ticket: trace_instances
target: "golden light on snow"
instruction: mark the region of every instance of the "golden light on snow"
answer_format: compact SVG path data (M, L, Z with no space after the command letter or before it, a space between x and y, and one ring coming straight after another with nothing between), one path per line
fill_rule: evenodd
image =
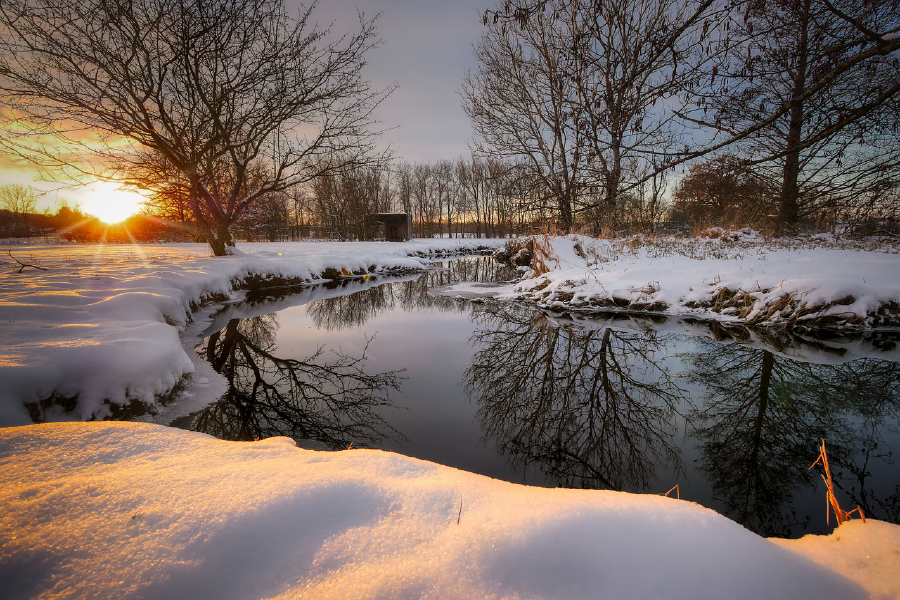
M82 211L95 216L105 222L110 224L119 222L138 212L142 204L146 199L140 194L121 187L114 183L102 182L92 186L92 191L81 206Z

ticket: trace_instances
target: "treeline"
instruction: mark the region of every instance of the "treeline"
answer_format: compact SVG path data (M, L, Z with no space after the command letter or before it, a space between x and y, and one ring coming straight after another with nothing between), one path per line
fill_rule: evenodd
M424 163L395 162L384 160L333 169L304 185L282 192L265 194L254 203L230 229L237 240L249 241L280 241L298 239L364 240L377 238L379 232L373 228L369 216L378 213L405 213L411 215L414 237L502 237L543 231L552 216L552 210L547 204L547 195L521 165L494 159L470 157ZM185 199L176 195L157 195L148 204L148 213L157 218L176 223L182 231L191 231L193 227L191 213Z
M388 162L341 170L290 193L270 195L254 206L234 227L236 238L248 241L277 241L299 239L365 240L377 237L366 217L376 213L402 212L411 215L414 237L501 237L549 232L560 233L555 195L527 164L470 156L430 163ZM727 154L695 162L676 175L658 176L619 195L615 208L615 233L671 233L690 234L714 226L737 228L748 226L770 233L775 230L779 208L779 182L749 159ZM805 203L797 226L810 230L849 233L871 231L900 232L900 171L886 172L882 185L850 194L824 193ZM609 230L610 212L600 203L602 190L595 188L581 191L578 196L587 208L574 214L570 230L596 234Z
M345 36L327 36L309 6L294 17L281 0L209 0L197 3L174 0L58 0L36 11L31 0L5 0L0 16L0 100L18 117L12 125L0 121L0 145L47 167L80 168L74 157L31 142L48 134L88 149L111 168L109 176L156 193L148 214L166 223L166 234L203 238L217 256L229 253L235 239L274 240L303 238L366 239L377 236L366 215L400 210L413 216L416 235L509 235L537 231L611 234L713 225L749 225L787 235L805 226L836 228L851 223L876 227L896 221L900 199L900 4L893 0L504 0L484 13L483 34L474 46L476 65L462 83L461 98L474 130L474 158L405 165L376 155L378 127L372 112L393 89L374 89L362 76L368 50L379 43L374 20L361 19ZM80 136L86 128L106 132L97 145L86 145Z

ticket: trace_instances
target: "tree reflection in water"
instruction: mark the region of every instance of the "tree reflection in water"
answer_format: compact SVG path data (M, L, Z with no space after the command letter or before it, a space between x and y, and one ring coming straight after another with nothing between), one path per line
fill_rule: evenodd
M653 482L656 468L664 464L680 470L679 454L675 446L673 417L684 396L663 365L667 350L661 340L652 333L614 331L608 328L598 331L556 327L542 314L501 305L489 307L473 317L479 327L470 341L477 348L465 377L467 393L476 401L485 439L489 439L514 463L524 466L535 464L560 486L647 491Z
M690 355L689 380L706 390L702 405L692 416L701 445L702 467L729 517L755 531L768 535L787 535L808 525L810 515L798 515L792 507L795 490L821 482L816 472L807 468L815 460L820 439L827 440L828 458L840 484L844 470L857 474L857 485L849 484L850 502L858 502L868 514L897 518L897 499L878 500L865 486L865 468L854 464L856 449L878 447L885 417L897 418L900 364L865 358L842 364L817 364L789 359L773 351L700 338L698 351ZM783 339L770 338L770 346L784 350Z
M463 280L493 281L514 275L493 270L489 259L451 262L447 269L430 272L419 278L374 286L372 281L341 282L348 295L311 301L303 308L306 324L321 330L322 339L348 339L337 331L360 328L385 312L408 312L409 329L391 331L393 342L424 356L453 356L460 370L443 379L449 364L438 360L410 366L410 385L418 389L402 429L411 436L410 453L450 465L466 453L466 468L518 481L532 467L544 472L552 485L660 492L680 482L683 496L704 503L763 535L797 535L804 526L824 531L823 488L816 472L810 470L820 439L825 437L839 498L846 509L859 504L869 517L900 521L900 488L891 468L892 450L900 445L900 363L896 362L895 336L866 339L811 339L796 334L661 318L656 323L632 317L609 324L595 317L573 316L565 327L562 317L507 304L477 304L427 293L433 288ZM318 351L306 359L281 359L275 344L277 321L271 315L227 323L200 350L231 383L227 396L195 417L195 428L232 440L285 434L298 439L318 439L334 449L358 444L375 446L394 431L376 414L400 382L399 372L366 374L364 360ZM483 441L484 448L459 450L460 437ZM461 369L471 404L455 391ZM441 380L440 407L426 394ZM442 430L438 434L431 425L440 419ZM453 336L440 335L443 327L452 329ZM691 336L659 331L690 331ZM464 346L447 347L450 338ZM866 354L890 359L856 358ZM396 316L386 321L396 329Z
M300 440L315 440L335 449L356 446L375 446L388 434L397 434L376 412L377 407L390 406L389 392L398 388L402 380L399 370L370 374L365 372L366 352L357 358L338 352L326 353L322 346L303 360L277 357L275 340L278 324L275 313L254 318L233 319L221 330L211 335L198 350L228 382L229 389L221 399L194 416L192 428L228 440L249 440L281 435Z
M393 310L409 311L423 309L468 312L472 304L459 299L427 293L432 289L462 281L473 282L494 282L507 280L516 276L515 270L497 264L491 257L477 257L450 261L441 268L426 272L412 280L381 285L361 290L355 293L313 301L309 304L308 312L317 328L329 331L360 327L380 314Z

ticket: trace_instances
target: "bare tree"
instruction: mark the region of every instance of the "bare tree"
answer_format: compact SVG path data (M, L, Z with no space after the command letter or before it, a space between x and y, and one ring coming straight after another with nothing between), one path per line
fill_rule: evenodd
M734 32L719 70L710 74L710 85L702 107L712 109L707 120L713 129L731 134L766 123L740 141L740 147L778 182L777 231L795 231L801 218L812 215L826 202L852 198L884 188L886 178L896 177L900 156L897 134L900 123L900 60L892 56L887 36L876 36L871 31L896 29L900 25L896 2L849 3L824 0L780 1L747 5L746 10L732 15L730 30ZM866 61L852 62L861 44L875 51ZM774 108L780 108L780 116L767 118Z
M627 174L645 172L637 162L653 160L663 146L671 145L683 128L678 127L676 107L687 102L686 91L696 84L703 59L698 49L709 29L701 26L701 16L709 12L713 1L685 2L677 0L571 0L557 4L531 0L505 2L503 12L486 21L486 32L475 51L482 68L468 80L462 91L477 134L483 138L486 145L507 155L521 157L540 175L550 194L557 198L559 226L564 230L571 226L575 204L584 201L590 209L599 205L608 225L614 225L623 193L641 183L630 181L631 188L622 187Z
M568 74L564 46L558 41L564 34L564 24L552 17L537 12L534 18L511 22L497 19L487 23L485 32L475 48L478 70L467 75L462 88L464 106L479 140L476 144L481 153L521 161L531 174L538 178L549 192L555 208L558 228L566 233L572 225L572 210L580 176L579 129L566 126L570 117L570 101L575 93L573 80Z
M600 204L606 226L614 230L625 192L638 186L659 152L671 152L677 142L687 140L688 131L677 117L680 107L690 102L688 91L698 83L704 58L699 50L709 31L702 26L701 16L709 12L712 1L656 0L576 0L569 3L567 36L573 48L567 68L576 83L569 126L581 131L579 151L587 156L585 185L600 193L592 204Z
M387 92L373 91L361 77L365 53L377 42L374 22L360 15L359 31L341 36L318 26L312 15L315 3L292 17L281 0L64 0L47 4L31 0L5 0L0 7L0 93L16 117L5 125L4 145L46 165L85 169L84 163L60 151L59 142L79 148L112 169L103 173L152 190L176 187L188 199L195 221L216 255L222 255L233 242L228 228L260 197L287 189L348 161L361 160L372 145L371 112ZM51 136L52 143L35 145L35 133ZM171 176L160 180L160 170Z
M12 213L14 222L13 228L16 235L28 237L29 233L29 216L35 212L36 208L36 197L33 190L29 187L18 184L10 184L0 187L0 207L4 208Z

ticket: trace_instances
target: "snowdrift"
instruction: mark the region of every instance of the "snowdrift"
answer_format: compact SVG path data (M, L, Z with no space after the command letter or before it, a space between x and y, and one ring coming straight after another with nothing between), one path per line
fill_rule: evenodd
M286 437L246 443L219 441L203 434L139 423L59 423L0 429L0 574L4 598L455 598L759 599L894 598L900 590L895 567L900 544L900 527L871 521L846 525L829 537L772 543L704 507L670 498L613 492L533 488L502 482L382 451L356 450L330 453L300 450ZM851 564L845 576L835 572L835 565Z

